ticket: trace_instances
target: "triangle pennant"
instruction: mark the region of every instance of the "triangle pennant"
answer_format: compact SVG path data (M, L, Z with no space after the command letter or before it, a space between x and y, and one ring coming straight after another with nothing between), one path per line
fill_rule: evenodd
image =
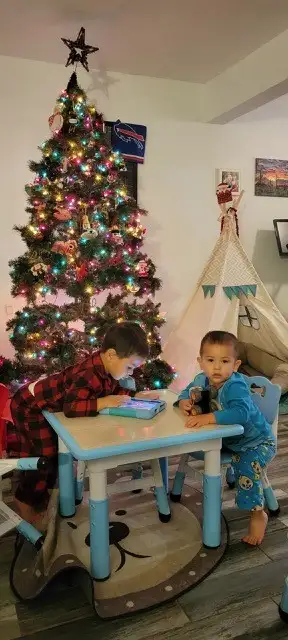
M211 298L214 296L216 287L214 286L216 285L203 285L202 287L204 294L205 299L209 294Z

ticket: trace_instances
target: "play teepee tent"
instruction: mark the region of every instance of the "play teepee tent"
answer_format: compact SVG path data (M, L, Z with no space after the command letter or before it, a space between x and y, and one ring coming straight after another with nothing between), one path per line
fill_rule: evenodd
M205 267L192 298L180 322L168 339L162 356L175 367L178 375L172 387L177 391L181 389L190 381L198 371L197 359L201 339L209 330L227 330L237 335L240 341L254 346L274 356L284 363L288 363L288 324L272 300L244 250L235 229L235 207L222 210L222 230L211 255Z

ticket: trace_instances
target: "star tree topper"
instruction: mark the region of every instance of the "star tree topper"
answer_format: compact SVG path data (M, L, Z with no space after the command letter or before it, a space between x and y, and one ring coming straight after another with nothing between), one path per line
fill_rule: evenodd
M87 72L89 72L87 57L90 54L97 52L100 48L87 45L85 42L85 30L82 26L75 41L69 40L71 39L61 38L64 43L70 50L69 56L65 66L73 65L80 62Z

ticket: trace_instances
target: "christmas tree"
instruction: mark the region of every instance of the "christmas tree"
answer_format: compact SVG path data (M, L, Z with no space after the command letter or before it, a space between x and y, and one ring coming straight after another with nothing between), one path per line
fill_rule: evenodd
M168 387L173 378L173 369L161 359L161 342L159 331L165 320L159 306L151 299L162 284L155 274L155 265L142 250L145 229L141 223L141 217L146 214L129 196L123 182L124 160L117 151L112 151L107 139L102 115L88 102L84 91L80 87L74 71L66 88L59 97L53 114L49 119L51 137L40 146L41 160L30 162L30 169L35 175L34 181L25 187L28 197L27 211L29 218L27 224L15 227L28 247L23 255L10 261L13 296L26 297L27 305L8 322L10 340L16 351L15 366L23 379L34 379L45 373L51 373L82 359L92 350L99 348L105 332L111 323L131 320L139 322L147 332L150 345L150 358L144 367L135 373L137 389ZM88 69L87 56L68 45L71 52L67 64L79 61ZM103 306L93 306L90 300L96 301L103 292L109 293Z

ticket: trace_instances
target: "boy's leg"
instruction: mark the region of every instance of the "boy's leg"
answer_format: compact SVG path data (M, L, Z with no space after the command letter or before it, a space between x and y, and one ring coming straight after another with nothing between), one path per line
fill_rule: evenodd
M232 455L232 465L235 473L236 489L236 503L239 509L251 512L248 534L242 540L253 546L260 545L264 537L268 519L264 509L264 500L263 489L261 479L261 470L270 463L275 454L275 443L272 441L260 445L256 448L246 450Z
M24 388L15 395L11 403L11 411L13 424L9 424L7 432L7 451L9 457L20 457L47 456L51 461L48 471L30 471L19 473L19 480L15 495L16 503L22 517L30 522L39 519L39 512L46 511L50 495L49 491L54 487L57 475L57 437L43 416L41 411L36 404L28 389Z

